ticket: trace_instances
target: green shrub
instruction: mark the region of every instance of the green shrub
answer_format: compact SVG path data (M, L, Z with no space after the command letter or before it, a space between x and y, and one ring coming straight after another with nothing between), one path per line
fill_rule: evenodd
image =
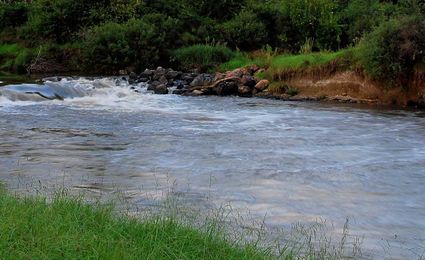
M344 34L346 35L348 43L357 43L365 33L369 33L372 29L378 25L383 21L389 16L393 14L394 10L390 10L393 5L386 3L382 3L378 0L352 0L344 10L341 14L343 20L345 24L344 29Z
M180 64L180 67L187 69L195 68L202 69L206 69L227 61L231 59L235 54L228 48L224 46L220 45L210 45L198 44L191 46L178 49L173 52L173 59Z
M300 47L305 43L306 39L312 39L314 42L314 46L316 50L324 50L337 49L340 45L341 27L340 29L339 18L336 14L337 5L335 1L327 0L287 0L286 2L291 25L291 29L296 30L296 33L293 32L287 37L289 45L290 44Z
M0 29L3 29L7 27L15 27L20 26L27 22L28 16L28 5L26 2L16 1L14 2L8 3L0 2Z
M55 1L45 0L39 0L34 2L29 20L21 34L28 42L42 41L51 40L60 43L64 43L72 39L73 37L83 25L84 18L88 16L90 9L89 1L77 0L59 0Z
M15 72L21 74L26 72L26 68L30 63L33 56L32 51L21 46L16 44L4 44L0 46L0 69Z
M262 47L264 45L267 43L267 30L266 26L262 23L254 13L246 11L243 11L236 16L236 17L229 21L221 25L220 27L225 39L234 47L244 50L250 50Z
M375 79L388 80L392 83L403 84L409 79L415 65L423 60L425 56L425 20L421 17L414 16L400 19L392 19L382 24L366 37L359 47L358 56L361 64L369 75Z
M164 40L155 36L155 26L147 23L141 20L131 20L125 24L111 23L107 23L101 26L97 26L86 32L84 46L83 50L87 65L91 68L105 72L114 72L127 67L138 70L157 62L159 58L158 54L159 50L157 43Z

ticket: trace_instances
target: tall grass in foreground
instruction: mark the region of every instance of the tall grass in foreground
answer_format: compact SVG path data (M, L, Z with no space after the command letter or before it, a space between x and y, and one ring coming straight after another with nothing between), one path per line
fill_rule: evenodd
M55 259L70 258L75 259L90 258L113 259L264 259L271 258L270 254L251 245L240 246L233 243L220 236L212 229L208 232L202 232L179 223L171 218L151 218L140 221L135 218L114 215L112 206L84 204L81 200L57 196L49 203L44 198L25 197L19 198L9 195L3 189L0 193L0 256L5 259Z
M157 259L330 259L357 258L361 253L359 240L350 236L348 232L348 226L344 226L343 233L335 237L330 237L325 223L314 223L310 225L294 224L290 230L271 230L266 227L263 221L253 220L248 216L240 214L228 205L210 209L199 209L187 207L171 189L161 205L152 211L136 212L127 211L119 213L114 205L101 203L67 195L68 191L62 190L50 198L11 195L0 188L0 254L4 259L41 258L56 258ZM42 190L36 190L37 194Z

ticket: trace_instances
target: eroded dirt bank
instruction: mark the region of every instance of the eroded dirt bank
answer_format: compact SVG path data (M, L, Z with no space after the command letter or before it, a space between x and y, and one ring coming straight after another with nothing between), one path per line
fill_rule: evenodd
M349 103L357 103L378 105L415 106L413 107L425 108L425 71L415 72L410 82L407 86L391 87L383 83L370 80L359 72L351 71L344 71L340 72L329 73L325 75L322 73L311 73L290 75L283 80L276 79L268 90L258 94L258 96L276 98L287 100L306 100L329 101ZM283 85L288 86L292 89L296 90L296 93L289 94L284 91L279 92L279 89L284 89Z

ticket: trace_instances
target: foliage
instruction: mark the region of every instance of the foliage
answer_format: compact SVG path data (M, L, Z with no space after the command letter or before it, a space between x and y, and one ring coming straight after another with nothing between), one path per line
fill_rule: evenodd
M219 64L225 62L234 57L234 53L228 48L224 46L220 45L211 45L200 44L178 49L173 52L173 56L176 62L178 62L182 68L194 68L205 69Z
M378 0L351 0L346 9L342 12L341 16L344 22L344 35L349 43L358 43L365 33L369 33L375 27L392 15L394 15L395 10L391 10L394 6L388 3L382 3Z
M258 19L254 13L246 11L243 11L236 16L236 17L229 21L221 25L221 30L223 34L225 39L234 47L246 50L250 50L258 48L267 43L267 30L265 25Z
M390 79L395 83L402 84L404 80L408 80L416 63L423 61L425 54L425 20L421 17L414 16L412 17L405 17L401 19L392 19L380 25L377 29L370 33L360 45L358 53L358 58L368 74L376 79Z
M219 68L221 72L222 71L230 71L235 69L249 66L254 64L254 61L247 55L239 52L237 53L236 53L234 57L230 60L221 64Z
M8 3L0 2L0 29L3 29L7 27L17 27L22 25L26 23L28 18L28 4L24 2L18 1L13 1L15 2Z
M288 0L288 7L291 24L298 31L297 36L293 36L294 38L288 40L300 47L304 43L306 39L314 39L315 47L319 50L337 49L340 45L340 41L341 29L338 23L338 18L335 14L336 8L337 7L334 1L326 0Z
M94 66L101 71L111 72L128 67L134 67L140 70L144 67L156 62L159 58L159 51L157 44L163 41L161 38L155 38L155 27L141 20L130 20L129 22L122 24L112 22L99 26L94 27L85 34L84 51L84 55L89 66Z
M79 0L15 0L5 0L0 2L0 43L16 43L30 49L35 49L42 45L56 44L64 46L81 45L81 51L74 51L75 55L84 55L75 59L82 61L87 69L98 63L103 72L114 72L129 66L138 69L148 65L168 65L174 54L173 50L201 44L211 45L220 44L241 52L257 50L268 46L279 53L306 54L312 52L329 52L352 47L365 38L365 42L374 35L372 31L391 20L399 20L403 17L410 16L425 20L425 1L415 0L381 1L377 0L245 0L192 1L188 0L95 0L91 1ZM248 64L247 58L242 55L231 61L234 65L228 64L223 66L233 67L237 64ZM262 58L249 57L256 64L269 66L269 62ZM378 70L386 70L382 62ZM392 44L397 44L397 38L392 38ZM135 23L140 23L141 29L137 29ZM405 61L399 66L407 66ZM14 62L8 61L9 65Z
M15 71L19 73L26 73L26 68L29 64L32 58L32 51L16 44L4 44L0 46L0 69L7 71Z

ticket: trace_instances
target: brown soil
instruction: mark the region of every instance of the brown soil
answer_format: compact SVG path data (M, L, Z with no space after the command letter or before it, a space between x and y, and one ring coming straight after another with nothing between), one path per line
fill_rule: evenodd
M359 103L383 105L412 106L421 107L425 107L425 71L415 72L408 86L395 87L391 87L382 83L373 81L364 76L361 72L349 71L335 71L332 73L309 73L303 74L299 73L290 75L281 83L297 89L300 92L295 96L291 97L285 94L266 93L262 93L261 96L265 96L291 100L318 100L333 101L351 103Z

